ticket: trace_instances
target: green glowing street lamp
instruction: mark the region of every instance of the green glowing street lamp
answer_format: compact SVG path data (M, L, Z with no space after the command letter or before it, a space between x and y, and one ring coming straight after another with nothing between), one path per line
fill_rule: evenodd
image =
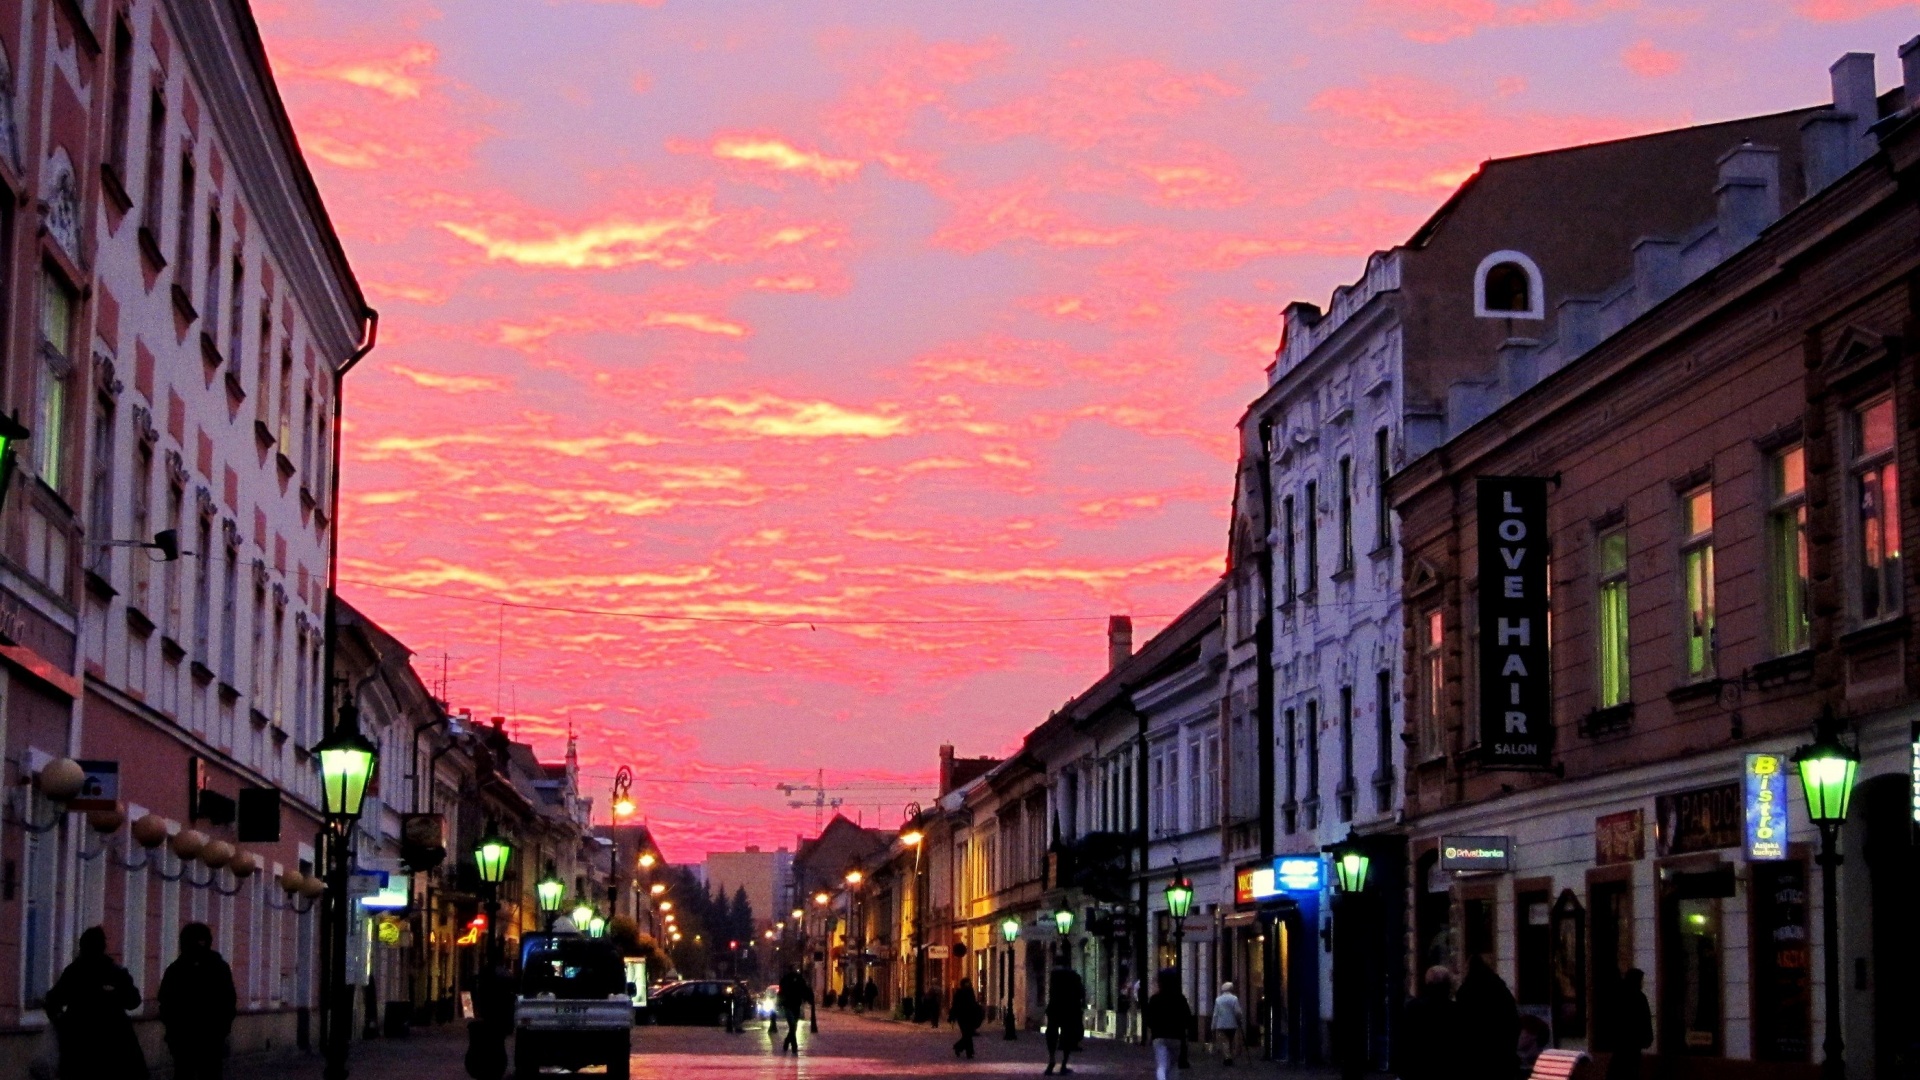
M1165 888L1164 893L1168 912L1174 920L1183 920L1188 917L1195 894L1191 881L1184 876L1176 876Z
M554 864L549 860L546 876L536 883L535 888L539 909L547 918L549 926L560 909L564 899L566 888L564 881L557 877Z
M1057 932L1060 936L1064 937L1071 934L1075 920L1075 915L1071 909L1063 907L1055 911L1053 917Z
M1016 961L1014 946L1020 935L1020 921L1009 914L1000 924L1003 940L1009 946L1006 958L1004 982L1006 986L1006 1003L1003 1009L1004 1031L1003 1038L1008 1041L1017 1040L1014 991L1014 973Z
M591 920L595 917L596 913L592 907L585 903L580 903L571 911L571 917L576 929L582 932L588 931Z
M1800 748L1792 757L1801 778L1810 820L1817 826L1839 825L1846 820L1859 765L1859 757L1829 732L1822 732L1813 743Z
M340 718L334 729L314 746L313 750L320 762L323 808L327 817L337 822L351 822L361 815L364 798L375 768L377 747L359 731L357 708L348 703L340 708Z
M1364 891L1370 871L1370 856L1355 844L1349 843L1334 847L1333 857L1336 880L1339 891L1346 895L1356 895Z
M1010 944L1015 942L1019 939L1020 929L1020 921L1010 915L1001 922L1000 927L1004 941Z
M605 932L607 923L605 918L595 913L590 919L585 929L590 937L597 938L603 937Z
M480 840L475 849L475 864L481 879L485 884L497 886L504 880L506 869L512 853L512 843L490 826L487 835Z
M1816 724L1814 742L1798 749L1792 758L1800 775L1810 818L1820 831L1821 847L1816 859L1822 869L1825 1038L1822 1080L1844 1080L1846 1071L1843 1058L1837 881L1841 857L1835 849L1839 832L1846 820L1859 765L1859 754L1839 740L1839 723L1829 706Z

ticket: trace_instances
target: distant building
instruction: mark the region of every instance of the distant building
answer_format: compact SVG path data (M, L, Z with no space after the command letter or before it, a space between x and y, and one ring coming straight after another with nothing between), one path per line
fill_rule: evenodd
M704 878L709 891L729 903L737 890L744 890L751 909L756 933L771 927L775 922L783 920L791 909L793 854L784 848L773 851L762 851L757 845L748 845L743 852L707 852L704 868Z

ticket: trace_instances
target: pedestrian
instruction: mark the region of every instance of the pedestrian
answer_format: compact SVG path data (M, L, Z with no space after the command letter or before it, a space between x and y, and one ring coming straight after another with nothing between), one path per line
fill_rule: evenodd
M1187 1035L1192 1019L1191 1009L1180 985L1179 973L1173 968L1161 969L1156 978L1156 991L1148 1000L1144 1016L1147 1037L1151 1040L1154 1054L1156 1080L1168 1080L1177 1063L1185 1058Z
M953 1045L955 1055L972 1059L975 1055L974 1038L985 1017L984 1011L975 992L970 978L962 978L951 997L949 1008L949 1018L960 1031L960 1037Z
M59 1051L58 1076L63 1080L143 1080L149 1073L128 1012L140 1007L142 998L130 975L108 955L106 933L97 925L80 934L78 955L45 996L45 1010L54 1027Z
M1067 955L1063 952L1057 957L1049 981L1046 1011L1048 1062L1043 1075L1055 1074L1055 1058L1057 1053L1060 1074L1072 1074L1068 1062L1071 1054L1079 1049L1084 1035L1083 1018L1086 1002L1085 986L1079 975L1071 968Z
M779 980L776 997L778 1012L785 1017L788 1025L786 1038L781 1047L781 1052L791 1049L797 1055L799 1051L797 1032L806 1006L811 996L811 988L795 967L789 966Z
M1606 1073L1606 1080L1639 1080L1643 1051L1653 1044L1653 1028L1649 1002L1643 990L1644 974L1639 968L1630 968L1621 975L1614 1007L1614 1047Z
M1241 1004L1231 981L1224 981L1213 1003L1211 1018L1213 1043L1222 1055L1224 1065L1230 1067L1234 1064L1234 1059L1241 1021Z
M159 1011L167 1046L173 1060L175 1080L220 1080L237 1002L231 967L213 947L213 934L207 925L195 921L183 927L179 935L179 955L166 970L159 989Z
M942 999L938 987L931 987L927 990L925 1002L925 1017L931 1027L937 1030L941 1022Z
M1404 1080L1456 1080L1461 1074L1455 1062L1456 1015L1452 998L1453 974L1447 967L1437 965L1426 969L1418 995L1406 1004L1396 1036L1392 1062L1397 1076Z
M1134 1011L1133 1007L1138 997L1138 980L1127 977L1124 963L1122 968L1120 989L1117 996L1116 1009L1118 1022L1116 1029L1118 1037L1122 1042L1131 1042L1133 1038L1131 1022Z
M862 999L865 1011L871 1012L876 1006L880 991L876 982L869 976L862 991Z
M1477 954L1469 960L1467 975L1455 996L1463 1075L1490 1080L1515 1080L1519 1075L1518 1045L1520 1026L1517 1004L1506 983L1495 973L1482 956Z

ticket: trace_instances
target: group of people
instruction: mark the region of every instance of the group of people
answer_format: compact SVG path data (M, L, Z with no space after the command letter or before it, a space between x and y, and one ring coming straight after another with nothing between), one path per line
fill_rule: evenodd
M142 997L130 974L109 955L106 932L97 925L81 933L78 954L46 995L45 1008L54 1032L57 1057L55 1074L63 1080L129 1080L148 1076L148 1068L130 1014L142 1005ZM159 991L159 1015L176 1080L219 1080L227 1053L227 1042L236 1012L237 998L230 966L213 947L212 930L198 922L185 925L179 935L179 956L166 968Z
M1509 987L1480 956L1470 958L1467 975L1455 991L1453 971L1441 965L1427 969L1417 996L1408 1002L1393 1056L1398 1076L1405 1080L1517 1080L1525 1074L1548 1040L1544 1022L1521 1015ZM1615 1002L1612 1055L1606 1073L1607 1080L1639 1080L1643 1052L1653 1041L1651 1011L1642 987L1644 976L1639 969L1624 972Z

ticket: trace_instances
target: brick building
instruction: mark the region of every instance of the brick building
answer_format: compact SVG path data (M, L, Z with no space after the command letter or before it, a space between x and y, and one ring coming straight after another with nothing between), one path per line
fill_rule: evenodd
M1489 962L1560 1044L1611 1051L1618 979L1630 966L1646 971L1663 1076L1811 1076L1824 1037L1817 870L1798 782L1786 783L1789 840L1781 851L1748 848L1748 791L1801 744L1824 707L1846 719L1865 761L1842 847L1843 1014L1852 1077L1911 1075L1919 940L1909 920L1916 877L1907 776L1920 654L1906 598L1917 595L1899 538L1920 525L1915 500L1899 498L1898 477L1916 464L1914 342L1920 305L1920 210L1912 196L1920 132L1907 111L1920 96L1920 54L1908 44L1906 89L1876 97L1871 56L1849 55L1834 67L1835 105L1802 118L1791 141L1728 142L1720 155L1712 211L1681 230L1639 239L1619 282L1560 304L1556 321L1512 334L1484 354L1501 377L1453 400L1478 402L1449 418L1449 440L1392 479L1389 492L1403 525L1407 743L1419 748L1404 777L1416 964ZM1478 477L1547 477L1551 768L1524 773L1495 768L1481 733L1479 526L1474 483Z

